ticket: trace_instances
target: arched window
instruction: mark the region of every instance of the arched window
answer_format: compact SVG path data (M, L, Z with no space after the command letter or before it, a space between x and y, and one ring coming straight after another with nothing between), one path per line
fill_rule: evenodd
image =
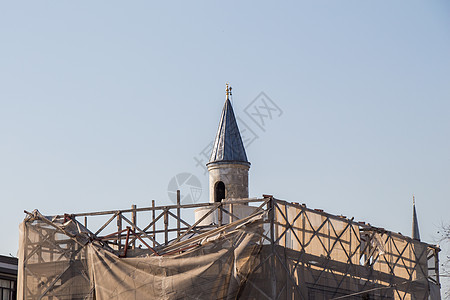
M217 181L215 185L215 202L219 202L223 199L225 199L225 186L223 182L221 181Z

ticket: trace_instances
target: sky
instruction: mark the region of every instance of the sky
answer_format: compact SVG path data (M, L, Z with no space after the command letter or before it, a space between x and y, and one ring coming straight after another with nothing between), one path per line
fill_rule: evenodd
M245 1L173 1L169 2L131 1L3 1L0 5L0 195L2 206L0 255L16 255L18 247L18 226L25 216L23 211L37 209L45 215L129 208L133 203L140 207L150 206L152 198L159 205L171 204L169 183L181 173L188 173L198 180L202 193L195 201L208 202L208 178L204 173L204 153L215 136L225 96L225 82L233 86L233 105L241 131L245 131L247 155L250 162L250 197L272 194L279 199L297 202L407 235L411 235L412 199L414 194L422 240L436 244L439 227L450 220L450 1L393 1Z

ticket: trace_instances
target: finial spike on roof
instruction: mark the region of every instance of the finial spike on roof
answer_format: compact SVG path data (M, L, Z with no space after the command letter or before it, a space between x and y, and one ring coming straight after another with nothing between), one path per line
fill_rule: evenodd
M226 100L229 100L229 96L231 95L231 87L228 82L227 84L226 82Z

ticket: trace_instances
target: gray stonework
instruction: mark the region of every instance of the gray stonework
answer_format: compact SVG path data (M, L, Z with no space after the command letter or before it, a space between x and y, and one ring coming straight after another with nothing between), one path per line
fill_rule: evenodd
M209 164L208 163L209 179L210 203L215 203L215 187L218 181L222 181L225 185L225 198L248 198L249 193L248 188L248 176L249 166L248 164L232 163L213 163Z
M234 215L240 219L244 218L254 213L257 208L253 206L249 206L248 203L242 204L233 204L231 209L231 204L226 204L222 207L229 212L232 211L233 215ZM215 211L208 216L197 225L202 226L207 226L213 224L219 224L218 211ZM210 211L211 207L202 207L195 210L195 220L198 220ZM230 214L222 213L222 225L228 224L232 221L237 221L237 219L231 220Z

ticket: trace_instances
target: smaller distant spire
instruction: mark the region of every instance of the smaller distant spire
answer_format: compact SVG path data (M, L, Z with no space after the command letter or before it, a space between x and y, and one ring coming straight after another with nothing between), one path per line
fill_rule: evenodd
M418 223L416 210L415 205L415 197L413 194L413 214L412 231L412 238L417 240L420 241L420 236Z

